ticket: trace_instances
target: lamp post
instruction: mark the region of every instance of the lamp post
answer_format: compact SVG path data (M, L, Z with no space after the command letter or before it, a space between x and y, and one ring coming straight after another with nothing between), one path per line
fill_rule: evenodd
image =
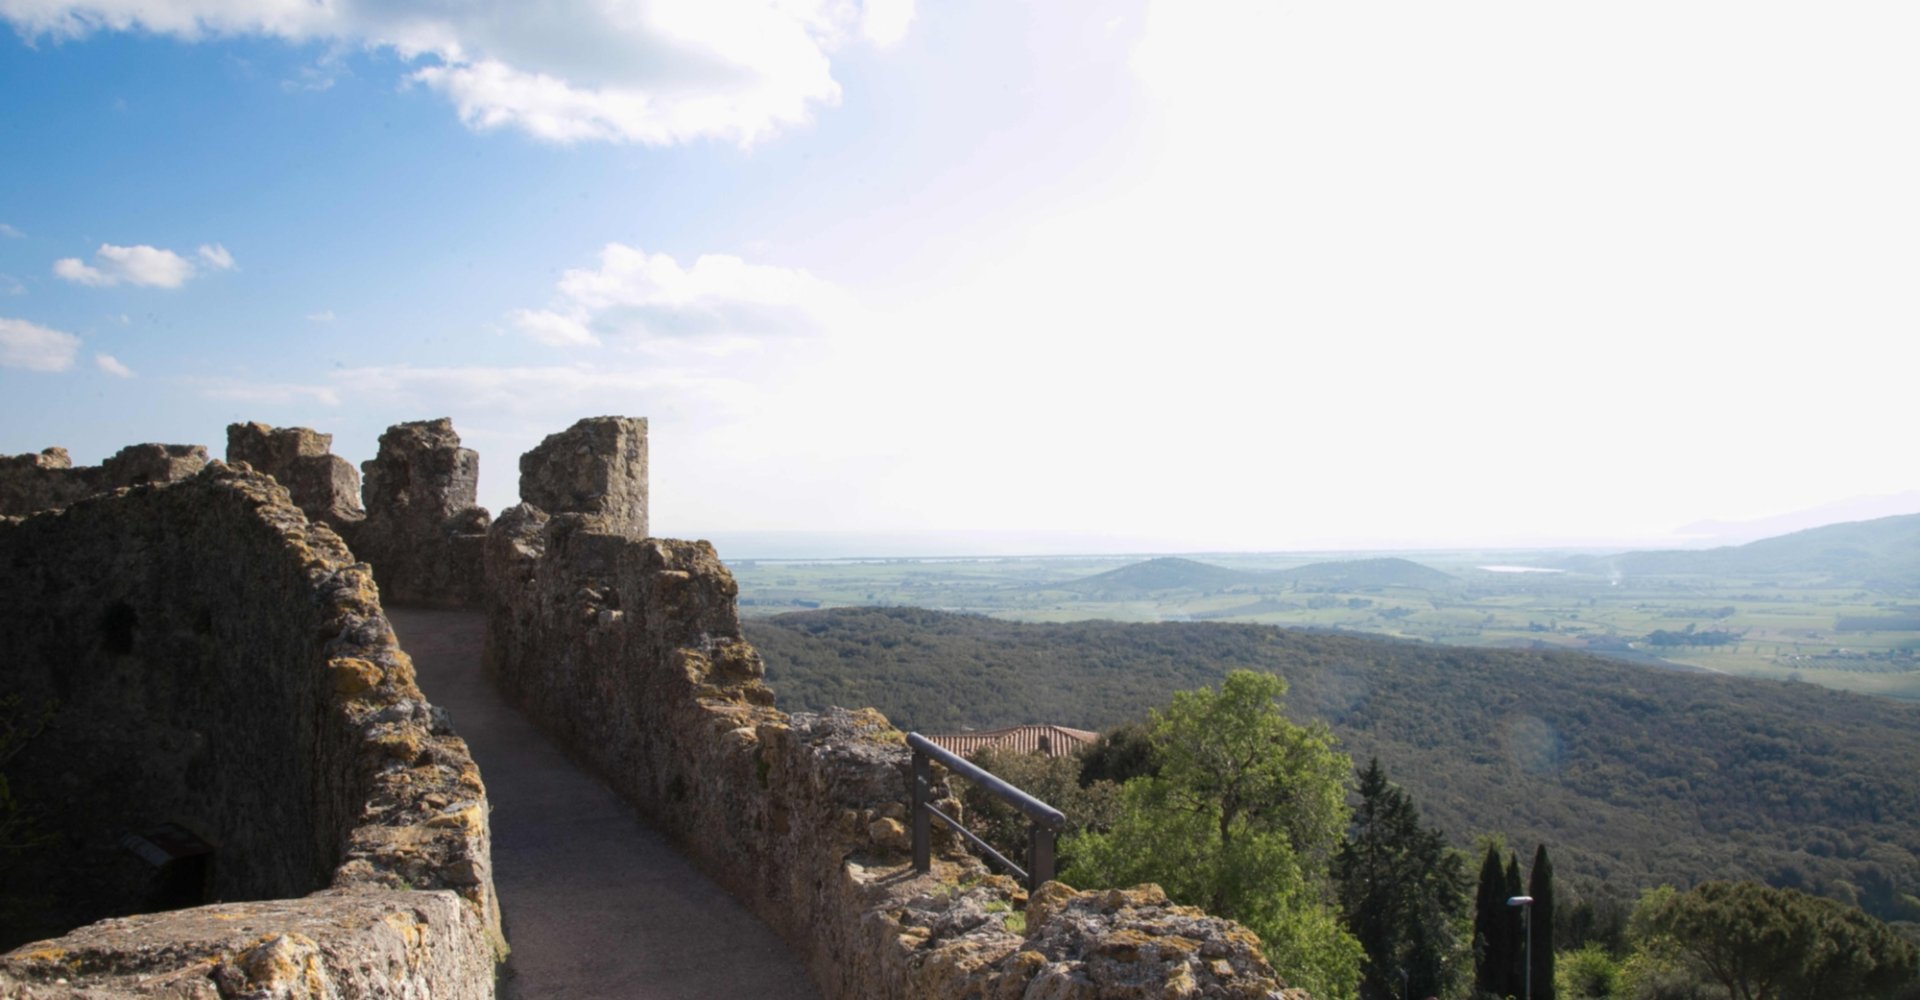
M1531 1000L1531 940L1530 923L1531 909L1534 899L1530 896L1514 896L1507 899L1507 905L1521 907L1523 912L1523 960L1525 968L1525 991L1522 1000Z

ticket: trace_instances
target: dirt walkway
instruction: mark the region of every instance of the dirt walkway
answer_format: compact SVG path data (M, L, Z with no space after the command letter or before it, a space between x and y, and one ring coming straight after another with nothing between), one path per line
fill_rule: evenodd
M602 783L579 769L517 712L503 702L481 671L484 620L478 612L388 611L404 648L415 660L420 685L430 700L448 710L457 732L469 742L490 796L495 878L512 955L501 976L501 998L619 998L623 1000L693 1000L697 998L817 998L804 969L773 933L701 873Z

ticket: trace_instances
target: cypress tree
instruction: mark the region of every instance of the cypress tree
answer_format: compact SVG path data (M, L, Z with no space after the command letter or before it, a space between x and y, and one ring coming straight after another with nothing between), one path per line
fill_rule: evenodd
M1421 828L1418 809L1404 790L1388 781L1376 758L1359 775L1359 797L1349 838L1336 855L1333 866L1334 886L1348 927L1367 954L1360 994L1366 1000L1451 994L1458 974L1446 964L1458 941L1454 925L1465 906L1468 881L1462 856L1450 848L1440 830Z
M1509 963L1508 939L1506 929L1506 881L1496 844L1489 844L1480 873L1475 908L1474 935L1474 949L1476 964L1475 986L1482 992L1498 997L1504 997Z
M1504 876L1505 892L1500 902L1505 916L1504 929L1504 960L1502 988L1499 996L1521 996L1524 989L1526 956L1524 931L1525 923L1521 907L1507 905L1507 900L1524 894L1524 883L1515 853L1509 852Z
M1532 997L1537 999L1555 1000L1554 927L1554 904L1553 871L1545 845L1541 844L1537 849L1530 872L1528 893L1535 901L1532 907L1531 932Z

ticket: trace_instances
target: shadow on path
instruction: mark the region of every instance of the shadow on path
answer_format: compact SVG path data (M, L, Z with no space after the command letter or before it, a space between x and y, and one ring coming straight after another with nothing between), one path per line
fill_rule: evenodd
M811 980L776 935L703 874L599 780L575 767L549 740L500 698L481 670L485 616L474 611L389 610L388 615L417 669L419 684L431 702L446 709L479 765L491 801L492 857L507 937L513 951L501 974L501 998L630 998L634 1000L694 1000L698 998L818 998Z

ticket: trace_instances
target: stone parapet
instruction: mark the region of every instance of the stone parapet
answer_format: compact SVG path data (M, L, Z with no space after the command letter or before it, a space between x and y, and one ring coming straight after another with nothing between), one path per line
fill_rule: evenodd
M46 720L7 767L16 798L47 807L35 821L56 834L6 873L5 888L28 923L0 928L13 937L68 933L0 955L0 996L492 996L492 960L504 950L492 874L485 788L465 744L420 691L379 603L371 573L327 526L312 523L268 476L213 463L193 478L166 488L138 487L21 520L0 518L0 597L0 683L21 718ZM186 867L168 859L162 830L211 850L210 863ZM385 971L402 959L410 971L384 986ZM191 908L122 919L157 905Z
M395 605L435 607L479 607L483 598L482 560L490 514L475 503L479 470L478 454L462 445L448 418L396 424L380 437L377 457L363 463L365 520L348 533L354 550L373 565L384 598Z
M872 709L789 716L775 708L758 653L740 636L734 581L709 544L637 537L604 529L593 514L549 514L524 504L504 512L489 533L487 669L511 701L671 836L710 874L785 938L828 998L1173 998L1276 998L1284 992L1249 930L1191 908L1171 905L1157 888L1081 893L1051 882L1031 902L1016 882L991 874L949 835L937 837L933 871L919 874L910 866L906 803L910 756L901 734Z
M44 510L60 509L87 497L137 485L178 482L198 472L209 461L205 448L197 445L146 444L129 445L97 467L73 466L66 449L54 446L34 455L0 456L0 516L23 516Z
M523 501L551 514L579 514L589 516L601 531L638 537L648 536L648 449L646 419L606 416L582 419L563 432L551 435L521 457L519 492Z
M366 515L361 503L361 478L350 462L331 453L332 435L300 427L278 428L255 422L228 425L226 459L229 464L243 462L256 470L270 475L287 489L294 503L313 521L326 524L349 540Z
M213 905L184 911L107 920L0 957L0 994L14 1000L114 1000L138 998L271 998L275 1000L332 1000L348 998L476 998L493 996L494 959L479 917L452 892L383 891L349 892L330 890L301 899Z

